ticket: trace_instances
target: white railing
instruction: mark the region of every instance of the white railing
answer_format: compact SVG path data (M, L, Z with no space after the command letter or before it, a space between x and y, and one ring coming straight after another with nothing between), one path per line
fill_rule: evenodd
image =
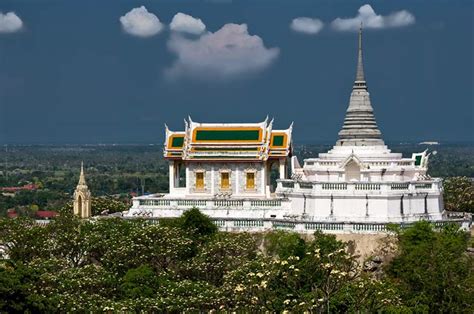
M314 230L329 231L333 231L340 230L340 231L344 230L344 224L342 223L318 223L314 222L316 223L305 223L305 229L308 230Z
M233 221L233 227L264 227L264 221L262 220L237 220Z
M347 190L347 183L322 183L322 189L325 190Z
M215 200L213 204L217 207L243 207L243 200Z
M193 199L164 199L149 197L145 197L142 199L138 198L134 200L133 208L138 208L146 210L152 210L153 208L172 209L186 209L194 207L202 209L220 209L224 208L239 209L274 209L289 208L290 204L290 200L278 198L272 199Z
M415 184L415 189L431 189L432 187L432 183L418 183L420 184Z
M440 187L440 183L438 181L426 182L320 182L287 180L278 180L278 183L276 192L278 196L279 193L286 194L294 192L306 193L311 190L314 194L321 193L348 193L373 194L394 194L390 191L400 192L404 193L404 191L414 192L421 192L438 191Z
M356 183L355 185L355 189L358 190L380 190L381 188L381 184L379 183Z
M408 190L410 185L409 183L391 183L390 188L392 190Z
M221 231L244 232L263 232L271 230L286 230L301 233L313 233L316 231L321 231L327 233L385 233L390 232L389 226L397 226L401 228L407 228L415 222L405 223L392 223L370 222L324 222L296 220L268 219L270 218L261 219L214 218L213 222ZM469 230L472 224L471 219L444 219L442 220L431 222L435 228L440 228L447 224L454 223L458 225L464 230ZM139 217L146 219L152 223L159 223L160 218L151 217ZM126 219L133 219L138 217L123 217Z
M178 206L188 206L195 207L202 206L206 206L206 200L187 200L183 199L185 200L178 200L177 203ZM169 203L168 205L170 205Z
M275 200L252 200L250 201L251 207L280 207L282 203L281 199L277 199Z
M143 203L140 205L155 206L169 206L170 204L170 200L164 199L151 199L149 200L143 200Z

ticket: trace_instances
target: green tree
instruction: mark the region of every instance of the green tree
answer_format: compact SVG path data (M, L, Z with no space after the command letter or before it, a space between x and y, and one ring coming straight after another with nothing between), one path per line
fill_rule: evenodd
M129 298L152 297L158 287L159 283L158 277L152 268L146 265L142 265L137 268L129 269L123 278L121 286L121 289L126 297Z
M30 296L32 287L39 275L21 263L16 263L4 260L0 262L0 312L5 313L23 313L28 311L28 310L37 312L43 308L38 308L32 305Z
M187 265L186 273L189 278L196 280L202 280L218 286L222 285L225 275L230 271L239 267L248 260L252 260L255 257L257 248L255 241L252 236L246 233L233 234L229 233L220 233L215 235L212 239L206 242L199 243L197 249L197 254L191 259Z
M217 226L211 221L209 217L201 213L198 208L194 207L189 210L185 211L180 218L180 222L181 228L192 232L198 236L207 236L215 234L218 230Z
M404 302L416 311L461 313L472 312L474 304L474 287L473 258L465 253L468 243L468 235L453 224L445 226L440 232L435 231L429 222L422 221L405 230L399 232L399 254L388 267L388 274L398 285Z
M444 190L444 200L446 209L452 211L474 212L474 183L469 178L465 177L452 177L444 180L443 184Z
M297 256L303 258L305 253L306 247L306 242L296 233L292 232L288 232L281 230L276 230L278 231L273 231L266 234L264 239L265 241L265 247L267 254L278 257L283 259L292 256Z
M27 263L36 258L46 258L50 256L50 250L51 246L47 244L49 235L47 229L35 223L35 221L29 218L24 217L20 217L15 219L10 219L6 218L0 219L0 243L3 247L7 256L12 260Z

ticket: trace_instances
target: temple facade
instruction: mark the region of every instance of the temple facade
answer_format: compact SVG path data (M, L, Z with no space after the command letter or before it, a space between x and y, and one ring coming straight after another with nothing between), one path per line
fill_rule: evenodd
M221 229L231 231L258 231L275 228L280 228L309 233L318 230L335 233L344 232L384 232L388 223L405 224L423 219L442 224L449 220L444 213L441 179L431 177L427 174L429 155L426 151L412 154L410 158L403 158L401 153L393 153L385 144L376 122L364 73L362 49L362 32L359 31L358 58L356 76L343 125L339 133L339 137L333 148L315 158L305 159L302 166L296 156L292 156L292 126L284 130L273 130L273 121L266 120L260 123L226 124L197 123L191 120L185 121L184 131L174 132L166 129L164 156L169 161L169 193L136 197L126 216L159 218L180 216L187 208L196 207L212 218ZM271 174L278 173L277 188L273 189L271 182Z

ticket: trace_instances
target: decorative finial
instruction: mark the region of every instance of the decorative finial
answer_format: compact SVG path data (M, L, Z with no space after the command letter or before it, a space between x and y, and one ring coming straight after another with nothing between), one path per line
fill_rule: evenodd
M79 180L78 185L86 185L85 176L84 174L83 161L81 161L81 167L80 176Z
M357 68L356 81L363 82L361 81L365 81L364 71L363 67L362 52L362 27L363 25L361 21L359 32L358 41L358 61Z

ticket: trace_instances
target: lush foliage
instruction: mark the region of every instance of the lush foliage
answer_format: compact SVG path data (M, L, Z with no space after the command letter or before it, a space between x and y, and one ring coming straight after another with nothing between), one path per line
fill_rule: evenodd
M453 178L448 178L443 182L445 207L448 210L452 211L456 211L469 212L474 213L474 182L466 177L451 177Z
M45 226L41 226L26 218L0 220L0 242L4 251L0 267L0 312L96 312L103 311L192 312L216 310L243 312L400 312L441 310L447 312L467 312L472 305L472 259L466 255L467 236L452 225L436 233L429 224L421 224L400 233L400 254L389 267L388 277L377 279L362 271L355 257L350 254L346 244L337 240L334 236L316 233L311 241L303 241L297 234L284 232L270 233L263 238L244 233L223 233L210 226L210 221L195 209L178 219L155 225L143 220L101 219L86 221L64 214Z
M114 213L119 213L125 211L129 209L131 205L129 199L120 199L109 197L91 197L91 207L92 215L95 216L104 214L106 215ZM58 211L62 212L73 212L73 203L74 202L70 201Z
M420 311L427 312L460 313L466 311L474 305L474 267L473 258L465 253L469 238L466 233L460 231L456 225L448 225L439 232L435 232L429 222L420 222L416 226L399 233L399 243L400 253L394 260L388 269L388 273L398 285L406 304Z

